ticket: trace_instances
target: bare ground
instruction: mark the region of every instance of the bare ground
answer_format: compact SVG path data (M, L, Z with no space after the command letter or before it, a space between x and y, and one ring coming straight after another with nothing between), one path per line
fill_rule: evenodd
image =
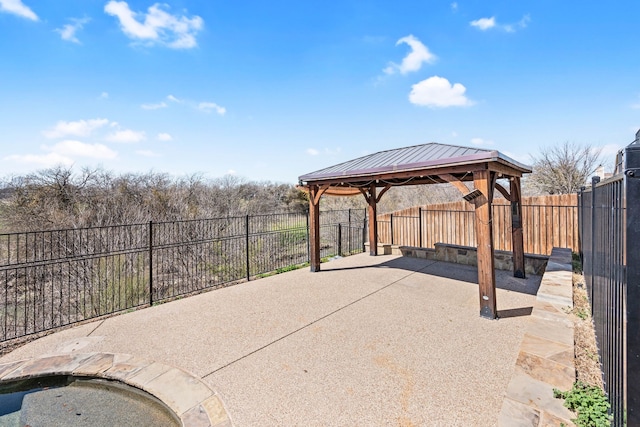
M591 315L591 309L585 284L584 275L575 273L573 275L573 285L574 307L572 314L574 316L575 332L575 361L577 380L586 384L603 388L601 365L598 353L593 323Z

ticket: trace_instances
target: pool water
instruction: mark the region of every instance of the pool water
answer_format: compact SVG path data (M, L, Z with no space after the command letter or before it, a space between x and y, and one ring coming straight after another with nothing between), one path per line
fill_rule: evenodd
M172 427L181 425L178 417L156 398L142 391L118 382L99 379L88 379L65 376L57 376L0 384L0 427L26 426L37 427L41 426L62 427L90 426L95 427L134 426L163 426Z

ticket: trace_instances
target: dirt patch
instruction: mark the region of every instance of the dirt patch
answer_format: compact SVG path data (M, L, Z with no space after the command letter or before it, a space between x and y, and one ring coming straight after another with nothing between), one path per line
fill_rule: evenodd
M574 307L572 313L575 327L574 331L575 337L575 363L577 380L586 384L603 388L602 373L591 312L591 309L585 284L584 275L575 273L573 275L573 291Z

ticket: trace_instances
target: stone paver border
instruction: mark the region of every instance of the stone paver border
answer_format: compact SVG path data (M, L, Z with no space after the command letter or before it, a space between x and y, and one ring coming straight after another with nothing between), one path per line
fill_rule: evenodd
M0 384L20 380L59 375L108 379L115 380L144 391L157 398L176 414L184 427L231 427L232 423L218 395L199 379L177 368L142 359L126 354L100 353L74 353L63 354L0 364Z
M547 426L574 425L570 420L576 416L563 405L563 400L553 398L553 389L570 390L576 378L574 356L574 325L568 314L573 307L571 249L554 248L548 262L519 352L514 373L508 386L499 418L499 426Z

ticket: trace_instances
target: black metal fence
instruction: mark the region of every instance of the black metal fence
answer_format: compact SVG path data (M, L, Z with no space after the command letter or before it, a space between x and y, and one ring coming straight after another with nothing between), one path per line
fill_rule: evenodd
M309 256L309 216L302 214L272 214L254 216L124 225L89 228L0 234L0 342L119 312L211 288L215 288L308 262ZM366 223L365 209L321 212L321 256L346 255L363 252Z
M624 159L624 169L620 168L618 175L600 182L599 178L594 178L591 187L582 190L579 194L579 221L581 254L587 288L590 298L605 387L611 406L615 426L640 425L640 221L640 139L638 134L636 141L627 147L619 159Z

